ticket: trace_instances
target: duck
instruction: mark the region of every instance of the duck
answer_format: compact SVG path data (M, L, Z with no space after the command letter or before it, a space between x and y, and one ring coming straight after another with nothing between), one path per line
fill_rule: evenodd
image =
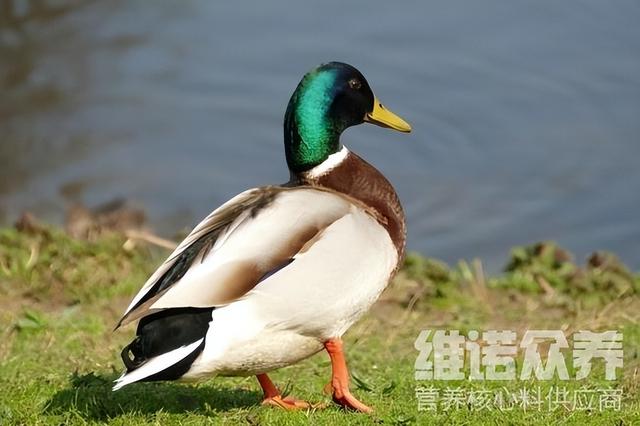
M219 376L256 376L263 393L263 404L290 410L314 408L315 404L289 396L284 397L268 376L271 371L294 364L323 350L327 351L331 364L331 390L333 402L346 409L369 413L373 409L357 399L351 392L342 336L373 304L397 272L404 256L406 239L405 215L398 196L391 183L377 169L341 143L341 135L349 127L369 123L401 132L411 132L411 126L379 101L361 72L347 63L329 62L316 67L304 75L290 98L284 117L284 148L290 179L285 184L264 186L244 191L217 208L197 225L148 279L130 303L116 327L137 323L135 338L120 352L126 370L115 382L114 391L132 383L165 380L200 381Z

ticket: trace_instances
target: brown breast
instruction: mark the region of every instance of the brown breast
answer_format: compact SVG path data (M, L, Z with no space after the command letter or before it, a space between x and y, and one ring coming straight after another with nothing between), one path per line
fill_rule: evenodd
M296 183L327 188L346 194L360 201L377 212L379 216L377 220L386 228L397 250L399 265L404 256L406 239L406 227L404 213L398 197L392 185L380 172L356 154L349 152L347 156L339 165L322 175L313 177L306 173L301 173L294 177Z

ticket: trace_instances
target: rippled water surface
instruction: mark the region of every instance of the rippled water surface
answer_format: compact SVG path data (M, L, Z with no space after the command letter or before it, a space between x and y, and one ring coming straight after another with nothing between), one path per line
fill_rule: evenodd
M342 141L383 171L397 188L408 215L409 248L449 261L480 256L494 271L500 267L510 246L545 239L555 239L581 256L596 249L616 250L635 269L640 267L640 2L566 1L346 2L217 2L203 1L124 1L52 2L36 8L37 2L8 1L0 16L0 210L4 222L12 221L25 208L51 221L61 220L70 191L91 206L122 195L143 205L157 231L165 236L190 225L231 196L249 187L285 181L288 177L282 149L282 116L289 97L303 73L321 62L339 59L362 69L381 101L413 124L413 134L404 135L368 125L347 130Z

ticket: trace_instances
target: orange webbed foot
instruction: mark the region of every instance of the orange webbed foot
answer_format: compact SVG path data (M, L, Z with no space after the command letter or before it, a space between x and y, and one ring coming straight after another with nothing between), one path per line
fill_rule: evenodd
M373 409L361 402L356 398L347 390L347 391L338 396L335 392L333 396L333 401L344 408L365 413L372 413Z
M314 404L290 396L284 397L282 396L277 388L266 374L261 374L256 376L264 392L264 397L262 401L262 405L266 405L278 407L287 410L304 410L316 408L321 408L322 404Z
M262 400L262 405L268 405L278 407L287 410L304 410L314 408L312 404L306 401L290 397L283 397L280 395L271 397L267 397Z
M333 401L344 408L366 413L372 413L373 409L361 402L350 393L349 386L349 375L346 364L342 347L342 341L339 339L331 339L323 344L330 357L332 366L332 378L330 384L332 389Z

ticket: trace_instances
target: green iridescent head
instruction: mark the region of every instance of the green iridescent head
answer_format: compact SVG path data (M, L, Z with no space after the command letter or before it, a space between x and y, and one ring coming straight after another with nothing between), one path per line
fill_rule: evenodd
M411 130L410 126L402 119L384 108L373 94L364 76L355 68L345 63L331 62L320 66L305 75L292 95L285 114L284 127L285 150L288 167L294 173L306 171L320 164L341 148L339 139L342 132L349 127L366 121L383 126L406 132Z

